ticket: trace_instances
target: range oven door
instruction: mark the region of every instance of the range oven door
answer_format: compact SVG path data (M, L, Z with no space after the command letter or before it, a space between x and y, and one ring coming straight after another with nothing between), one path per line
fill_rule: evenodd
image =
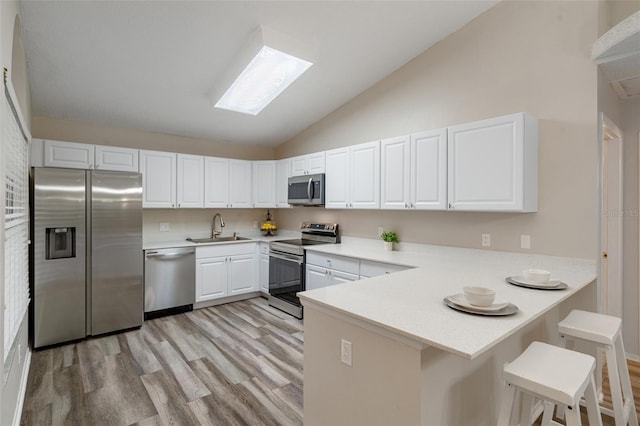
M275 252L272 250L269 256L269 303L273 306L299 318L302 318L302 308L299 299L296 295L299 291L304 291L304 257L280 252Z

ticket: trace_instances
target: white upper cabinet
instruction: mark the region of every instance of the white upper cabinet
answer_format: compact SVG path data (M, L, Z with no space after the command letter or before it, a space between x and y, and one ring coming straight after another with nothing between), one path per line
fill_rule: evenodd
M134 172L139 172L139 160L138 155L139 151L135 149L107 146L95 145L95 168L101 170L125 171Z
M446 192L447 186L446 161L447 157L446 140L447 133L446 128L432 131L418 133L408 136L386 139L381 142L381 207L387 209L438 209L443 210L447 208Z
M214 157L205 157L205 179L204 186L205 194L204 207L209 208L227 208L229 204L229 159Z
M326 152L326 165L325 188L325 208L349 208L348 204L350 200L349 193L350 168L349 155L349 147L331 150Z
M177 154L177 206L180 208L202 208L204 205L204 157L196 155Z
M351 195L350 208L367 209L374 209L380 207L380 143L377 141L350 147L351 179L350 183Z
M447 209L447 128L411 134L411 171L410 198L409 202L410 208L418 209L441 210Z
M381 208L386 209L403 209L410 208L410 181L411 176L410 145L410 137L407 136L386 139L381 141Z
M252 196L252 162L250 161L220 158L214 157L205 157L205 208L250 208Z
M229 208L251 208L252 187L252 162L250 161L231 159L229 163Z
M323 152L309 154L290 158L290 176L296 176L314 174L325 173L325 153Z
M448 208L454 210L506 211L515 212L532 212L537 210L538 121L524 112L448 128Z
M252 168L253 183L252 187L253 193L252 202L252 206L258 208L265 208L276 207L276 161L252 161Z
M140 150L140 171L143 176L143 207L148 208L172 208L176 206L176 160L177 154L165 152Z
M58 167L84 169L93 169L95 164L94 149L95 145L60 141L44 140L44 167Z
M281 208L287 208L291 206L288 203L288 179L290 175L290 159L283 159L276 162L276 207Z
M380 143L376 141L344 148L326 151L325 208L345 208L372 209L380 207Z
M91 169L139 172L138 150L127 148L60 141L46 140L35 140L32 144L32 166L37 167L57 167L81 169Z

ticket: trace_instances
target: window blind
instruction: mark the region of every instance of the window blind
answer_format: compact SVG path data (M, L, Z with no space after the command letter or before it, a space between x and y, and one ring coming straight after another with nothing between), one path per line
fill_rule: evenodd
M28 250L29 238L28 169L28 136L23 130L13 91L7 84L5 76L5 99L3 107L3 120L5 124L5 132L2 145L4 192L5 197L4 222L4 361L6 361L19 329L21 322L28 308L29 302L29 272L28 268L29 256Z

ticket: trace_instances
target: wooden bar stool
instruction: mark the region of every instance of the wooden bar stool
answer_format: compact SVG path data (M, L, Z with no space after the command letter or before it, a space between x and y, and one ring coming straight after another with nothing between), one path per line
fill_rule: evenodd
M566 407L566 420L567 426L581 425L579 403L582 395L586 398L589 424L601 426L602 422L596 392L594 374L595 360L592 356L540 342L533 342L520 356L504 367L503 376L505 387L497 426L505 426L514 424L512 413L518 396L522 396L523 403L521 409L520 426L532 425L532 407L534 398L543 400L545 408L541 425L552 425L553 410L555 405Z
M587 341L603 348L605 352L613 406L613 410L601 406L601 411L608 416L614 417L616 426L622 426L628 423L633 426L638 426L638 422L626 360L621 330L621 318L579 310L573 310L558 326L559 332L565 343L566 348L568 338Z

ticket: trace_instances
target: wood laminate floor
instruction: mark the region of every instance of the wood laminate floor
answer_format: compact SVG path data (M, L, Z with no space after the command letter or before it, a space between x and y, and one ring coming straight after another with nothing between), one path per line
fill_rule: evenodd
M302 322L269 306L264 298L247 300L146 321L140 329L115 335L89 339L76 343L33 352L21 425L227 425L299 425L303 423L303 329ZM628 361L636 405L640 409L640 362ZM603 391L606 405L611 406L605 367ZM603 425L614 425L613 419L603 415ZM583 424L589 424L583 409Z
M222 424L255 425L302 425L303 329L301 321L270 307L262 297L146 321L140 329L115 335L88 339L77 343L33 352L21 425L203 425Z

